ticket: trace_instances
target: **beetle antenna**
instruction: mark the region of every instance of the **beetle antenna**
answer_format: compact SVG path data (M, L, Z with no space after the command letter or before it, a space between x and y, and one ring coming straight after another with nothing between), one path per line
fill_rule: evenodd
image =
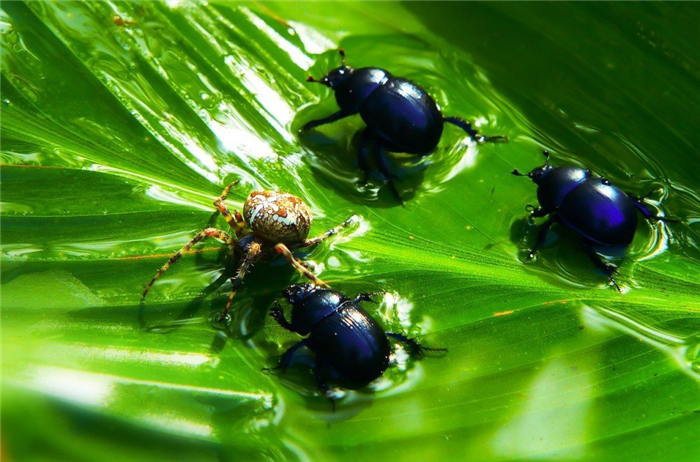
M550 154L548 150L544 150L543 153L546 157L545 163L544 165L545 167L549 167Z
M341 67L346 67L346 58L344 49L341 48L337 50L341 56Z
M524 174L520 172L516 169L514 169L511 173L516 176L528 176L528 174Z
M321 79L316 79L312 76L308 76L306 80L307 82L318 83L328 86L330 88L331 86L329 81L327 77L325 76Z

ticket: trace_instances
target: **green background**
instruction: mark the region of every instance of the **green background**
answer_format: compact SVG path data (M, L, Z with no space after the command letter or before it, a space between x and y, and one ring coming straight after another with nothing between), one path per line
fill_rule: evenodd
M200 3L174 2L2 2L2 452L12 460L181 460L422 458L651 459L698 460L700 423L699 179L700 11L693 3L445 3L425 2ZM449 347L447 356L414 361L398 348L395 364L372 389L349 393L333 414L326 400L315 395L313 377L303 363L282 376L261 373L296 339L266 315L280 290L301 278L281 260L258 263L235 299L233 321L227 330L215 330L209 319L223 308L234 263L216 243L201 244L160 279L143 304L139 294L156 269L197 231L209 224L226 227L211 205L227 181L243 180L228 202L239 209L250 190L275 187L303 197L314 210L313 236L357 213L361 223L305 255L323 279L347 294L385 289L390 293L380 306L366 306L388 330L403 331L429 345ZM380 66L420 83L437 98L445 114L479 122L484 133L509 135L511 143L473 146L456 127L447 127L438 149L421 163L394 157L406 206L399 207L379 180L363 189L354 161L360 118L350 118L298 138L298 127L337 108L328 89L304 82L338 65L337 47L345 48L351 67ZM534 262L524 260L538 228L526 222L525 205L536 201L534 184L509 174L512 169L528 170L542 163L541 149L551 150L554 164L584 165L629 192L650 195L651 206L682 220L679 224L640 223L635 240L621 262L619 294L593 269L572 233L557 227Z

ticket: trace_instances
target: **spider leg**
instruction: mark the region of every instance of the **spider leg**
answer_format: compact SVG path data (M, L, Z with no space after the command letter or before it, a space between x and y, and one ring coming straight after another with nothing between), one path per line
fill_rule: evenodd
M239 267L235 276L231 278L232 287L224 310L221 315L216 319L219 321L223 321L227 316L233 301L233 299L245 276L248 273L260 254L261 244L256 240L249 245L248 250L244 258Z
M155 281L173 264L187 251L198 242L207 237L212 237L217 239L225 244L232 246L236 244L235 239L225 232L214 228L207 228L195 235L193 239L171 257L158 271L146 287L142 295L145 298Z
M308 270L311 271L312 269L311 265L299 258L296 259L297 263L298 263Z
M236 185L239 181L234 181L225 188L219 198L214 202L214 206L218 209L234 232L239 239L247 233L245 223L239 211L235 210L233 216L224 202L231 188Z
M285 244L280 243L275 246L275 250L279 253L283 254L287 261L303 275L314 283L315 285L323 287L330 287L329 285L318 278L310 271L307 269L306 264L302 263L296 258Z
M321 235L290 246L292 249L296 249L310 246L315 245L332 236L336 234L344 228L356 221L357 217L354 215L342 223L328 230Z

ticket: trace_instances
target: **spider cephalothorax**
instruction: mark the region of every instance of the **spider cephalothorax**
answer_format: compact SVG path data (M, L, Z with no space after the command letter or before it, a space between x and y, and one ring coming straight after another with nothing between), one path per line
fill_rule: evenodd
M212 237L234 248L235 254L242 259L235 276L231 277L232 287L225 309L220 318L224 319L228 313L233 299L238 288L254 263L263 258L270 258L280 252L292 266L317 285L329 287L309 271L305 263L295 257L290 250L314 245L335 234L355 220L354 216L339 225L312 239L307 239L312 221L310 208L300 198L287 193L269 190L251 192L245 203L243 216L237 209L231 213L224 202L231 187L239 182L233 182L225 188L222 194L213 204L220 211L235 234L235 238L224 231L213 228L204 229L164 264L149 283L142 294L144 298L156 280L187 251L198 242L207 237Z

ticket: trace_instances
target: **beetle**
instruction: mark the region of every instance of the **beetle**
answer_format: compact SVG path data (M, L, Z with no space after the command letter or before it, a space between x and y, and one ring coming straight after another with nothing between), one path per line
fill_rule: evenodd
M235 238L223 230L207 228L200 232L161 267L145 288L141 297L145 298L155 281L173 264L196 243L208 237L212 237L233 248L235 254L241 262L235 276L231 278L232 287L224 311L216 320L221 321L226 319L234 297L245 276L256 262L262 259L269 259L278 253L283 255L290 264L306 277L318 285L329 287L326 283L319 279L308 269L306 264L293 255L291 250L307 247L320 243L355 221L357 217L353 216L339 225L312 239L307 239L312 222L311 211L301 198L288 193L270 190L252 191L244 204L243 215L237 210L231 213L225 203L229 190L239 182L235 181L226 187L214 205L223 216L235 234Z
M586 253L595 265L606 273L612 285L621 290L613 276L618 271L618 267L604 262L593 247L598 246L608 248L625 248L632 242L637 226L637 211L641 212L645 218L651 220L675 222L675 219L654 215L642 202L647 196L638 197L624 192L606 179L594 176L591 170L572 166L554 167L549 164L550 154L545 150L546 161L544 165L524 174L515 169L512 174L518 176L527 176L538 186L537 195L540 206L536 208L531 205L527 206L531 218L550 216L541 228L535 244L528 254L528 258L534 258L535 252L544 243L548 229L556 222L574 230L583 238L583 246Z
M282 308L277 301L270 314L279 325L288 330L307 337L289 348L283 355L276 369L284 370L291 364L293 356L301 347L305 347L315 353L315 365L314 370L318 387L334 405L326 380L326 376L331 376L334 382L346 389L358 389L367 385L382 375L388 367L391 353L390 337L406 345L413 356L422 357L425 351L448 351L442 348L429 348L421 346L415 339L411 339L402 334L387 332L358 304L365 301L373 302L372 297L383 293L361 293L351 299L339 292L308 283L291 285L282 291L282 295L292 307L291 322L286 319Z
M306 81L323 84L333 90L340 110L327 117L306 123L301 129L302 133L319 126L359 113L366 126L359 140L358 161L359 167L364 173L363 183L367 183L370 171L368 164L368 158L371 152L380 171L385 178L395 196L402 201L393 181L397 177L391 172L385 151L405 153L422 157L432 152L436 147L442 135L445 122L458 126L462 129L473 139L480 142L493 141L508 141L506 136L489 136L479 135L467 121L457 117L444 117L436 102L421 86L404 78L396 76L381 68L369 67L354 69L345 64L345 50L339 49L342 60L341 66L330 71L322 78L317 80L310 75Z

